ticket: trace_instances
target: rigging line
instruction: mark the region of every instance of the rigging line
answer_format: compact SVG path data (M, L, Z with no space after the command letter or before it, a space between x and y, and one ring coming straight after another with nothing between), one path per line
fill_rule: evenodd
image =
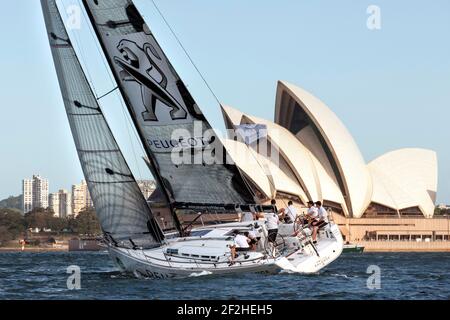
M161 17L180 46L196 70L197 72L200 76L203 82L204 82L208 89L214 97L218 104L220 105L220 101L199 69L183 45L179 38L176 34L174 30L166 19L165 17L157 5L154 0L151 0L151 1Z
M260 163L256 156L256 155L253 154L253 148L249 145L246 146L250 149L250 152L256 161L263 171L263 172L267 172L265 171L268 170L270 171L270 169L268 165L266 165L267 169ZM308 243L311 245L315 252L318 257L320 257L319 253L316 247L312 241L308 239ZM270 177L269 179L269 175L266 175L270 184L272 185L274 191L275 190L276 190L275 184L273 180ZM283 197L281 200L285 207L288 208L288 207ZM266 137L266 141L270 141L267 139ZM304 232L303 229L302 227L302 232ZM257 152L257 150L254 151Z
M116 87L112 89L106 93L101 96L96 98L98 102L99 99L100 100L113 92L119 88L117 85Z
M246 144L249 149L250 153L252 156L256 161L258 165L262 170L265 173L270 185L272 186L272 190L277 190L274 182L272 177L271 179L269 176L269 174L267 174L267 171L269 171L271 177L272 175L272 173L268 165L266 164L262 165L254 153L254 152L259 155L258 150L260 148L254 149L248 144ZM287 209L287 204L284 199L283 197L281 200L281 201ZM258 143L259 145L259 140Z
M113 78L112 74L105 57L104 53L99 44L92 28L93 28L85 10L81 10L83 13L83 18L92 39L95 44L96 49L99 54L100 59L111 83L115 88L106 94L96 99L99 100L113 92L118 88L118 84L116 82ZM126 108L121 96L118 92L116 96L119 101L121 105L122 112L124 116L125 120L125 125L127 129L127 132L134 158L135 162L139 175L139 179L143 178L140 168L135 148L130 131L129 125L127 125L127 119L130 124L130 119L128 118L125 110ZM77 0L78 5L83 8L81 0ZM141 144L139 143L141 151L145 152ZM137 137L136 131L134 133L135 137ZM140 141L139 138L138 136L138 141Z
M74 34L74 38L79 50L82 62L85 67L83 68L86 74L91 87L94 94L96 98L98 93L96 92L93 80L88 67L87 69L87 64L83 48L81 45L81 37L75 32L71 32ZM127 127L128 135L130 140L131 146L138 171L140 176L142 176L142 174L138 164L137 157L128 127L125 121L125 126ZM94 37L93 41L95 42L97 50L102 58L101 59L105 68L111 83L115 84L110 73L108 72L108 68L106 67L106 63L101 54L98 43L96 42ZM98 101L115 91L118 87L116 84L115 88L109 91L100 97L97 98ZM84 13L83 17L86 24L90 32L91 36L93 36L92 29L88 26L90 25L86 19L86 13ZM67 10L63 0L61 4L65 12L67 19ZM78 0L78 5L81 7L80 1Z
M92 26L85 10L81 10L83 13L83 18L86 25L92 38L98 53L101 58L99 59L101 60L112 86L117 86L117 85L112 76L105 57L103 52L99 44L92 28L94 28ZM82 5L81 0L77 0L77 2L80 8L83 8L83 3Z
M78 59L83 66L84 64L84 69L82 66L82 68L85 73L87 77L87 80L93 91L96 97L96 90L94 85L92 76L91 75L87 66L87 65L83 48L81 45L81 39L79 35L76 31L72 31L71 34L72 34L79 52L79 59ZM60 3L62 7L64 12L64 16L67 21L68 18L68 14L67 7L64 1L65 0L61 0ZM67 28L64 22L63 23L68 34L70 29L71 28ZM74 51L76 51L74 47L72 46Z
M139 175L139 179L143 179L142 172L141 172L139 164L138 159L134 145L130 131L130 124L131 120L127 117L126 108L121 98L118 93L118 98L120 102L122 113L124 117L125 125L128 135L132 150L134 158ZM145 152L142 146L139 142L139 146L140 145L142 150L140 150ZM136 134L134 131L135 136L136 138ZM139 139L138 137L138 141L140 141Z

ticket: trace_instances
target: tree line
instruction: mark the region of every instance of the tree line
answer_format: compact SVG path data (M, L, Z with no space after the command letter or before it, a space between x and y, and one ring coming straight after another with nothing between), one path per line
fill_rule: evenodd
M28 229L50 230L54 233L69 233L73 234L94 236L102 233L94 208L87 208L79 213L77 216L72 215L65 218L55 217L53 210L47 209L37 208L23 215L19 210L0 208L0 245L8 241L25 238Z
M436 207L435 210L434 214L435 216L444 215L450 215L450 209L446 208L442 208Z
M11 196L6 199L0 200L0 208L5 208L13 209L22 210L23 196L21 195L17 196Z

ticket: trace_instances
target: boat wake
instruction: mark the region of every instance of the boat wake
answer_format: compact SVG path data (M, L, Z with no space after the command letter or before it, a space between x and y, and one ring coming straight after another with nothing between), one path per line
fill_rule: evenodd
M348 278L350 277L345 274L332 274L332 276L337 277Z
M192 273L187 277L198 277L212 275L212 272L211 272L204 270L204 271L197 273Z
M289 269L283 269L277 274L284 275L293 275L310 276L319 275L322 273L318 272L310 273L306 273L298 271L296 271Z

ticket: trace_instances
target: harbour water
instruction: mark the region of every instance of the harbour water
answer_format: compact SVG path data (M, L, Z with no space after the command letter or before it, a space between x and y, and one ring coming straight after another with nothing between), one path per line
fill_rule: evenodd
M69 253L65 252L43 253L17 253L0 253L0 299L172 299L306 299L427 299L450 299L450 253L380 253L344 254L336 261L318 274L308 276L288 274L270 275L238 275L223 277L198 277L179 280L145 280L123 275L115 268L106 252L91 252ZM68 290L67 285L67 268L72 265L79 266L81 271L81 288L77 290ZM372 270L380 270L380 289L375 289L377 282Z

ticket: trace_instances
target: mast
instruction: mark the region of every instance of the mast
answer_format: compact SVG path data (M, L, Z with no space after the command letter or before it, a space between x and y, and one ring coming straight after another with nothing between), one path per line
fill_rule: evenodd
M198 203L203 203L205 208L216 205L243 204L254 203L254 197L246 185L237 167L222 162L229 157L218 137L214 135L208 139L204 138L206 132L212 129L160 46L131 0L82 0L105 55L143 144L153 173L164 193L173 212L178 208L199 207ZM172 160L172 154L180 149L193 157L202 156L203 151L213 149L218 152L214 153L214 163L201 162L176 164ZM171 134L177 130L181 130L186 133L175 140ZM201 138L196 131L196 125L201 125Z
M41 4L47 29L49 41L64 103L67 115L82 169L103 231L107 239L115 245L134 248L139 247L159 247L164 239L164 235L156 222L152 213L131 171L128 166L88 82L68 35L56 4L55 0L41 0Z

